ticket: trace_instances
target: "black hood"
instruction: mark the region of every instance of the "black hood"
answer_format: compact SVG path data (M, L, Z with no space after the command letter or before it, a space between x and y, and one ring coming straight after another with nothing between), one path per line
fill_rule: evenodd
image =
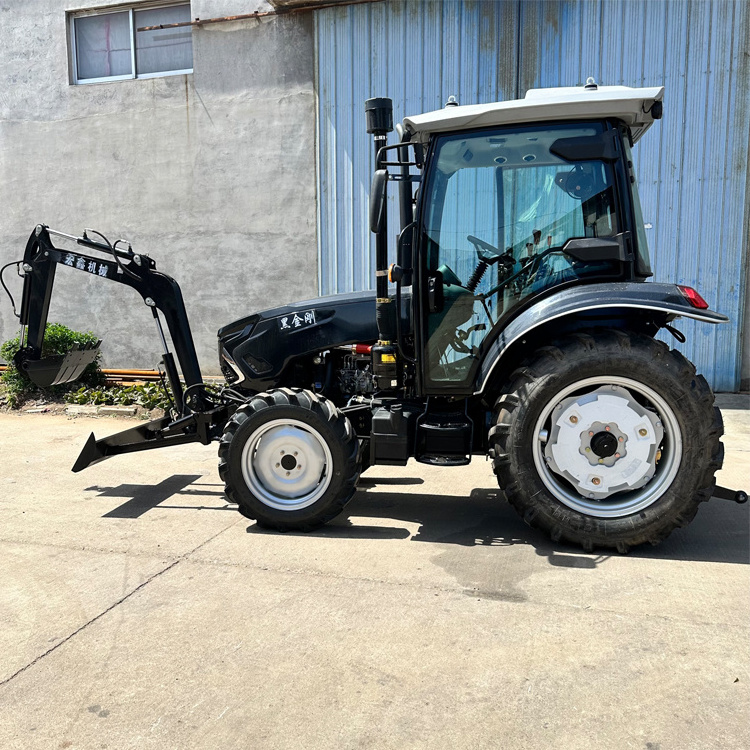
M218 332L220 363L229 383L249 390L258 391L278 386L281 375L293 360L340 345L375 342L377 338L375 291L362 291L318 298L268 309L246 317L221 328Z

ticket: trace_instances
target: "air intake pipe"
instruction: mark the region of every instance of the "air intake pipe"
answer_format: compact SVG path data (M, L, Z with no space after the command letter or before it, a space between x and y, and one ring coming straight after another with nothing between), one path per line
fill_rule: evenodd
M387 211L384 206L382 222L376 236L376 317L379 335L379 344L391 343L395 338L396 311L393 302L388 296ZM367 133L373 135L375 154L375 170L381 169L383 160L379 155L380 149L387 145L387 134L393 130L393 107L392 100L388 98L370 98L365 103Z

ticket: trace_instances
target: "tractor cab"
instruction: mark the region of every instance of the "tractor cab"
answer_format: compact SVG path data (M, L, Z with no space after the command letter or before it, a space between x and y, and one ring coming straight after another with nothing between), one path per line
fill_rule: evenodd
M661 114L662 88L597 87L591 80L586 87L530 91L524 100L462 107L451 101L444 110L405 119L399 130L404 147L391 147L399 156L413 152L415 157L388 162L382 149L378 157L386 169L375 178L380 182L399 180L402 217L406 215L408 239L398 242L411 252L400 254L396 278L413 278L411 314L413 350L406 355L419 360L417 381L422 395L473 394L483 357L510 321L553 292L583 284L642 281L652 274L632 163L631 146ZM384 246L384 190L373 189L371 215L382 218L372 226ZM418 180L421 186L415 202L411 186ZM421 167L418 174L406 174L408 167ZM392 331L384 331L389 340L397 335ZM387 168L400 167L393 175Z

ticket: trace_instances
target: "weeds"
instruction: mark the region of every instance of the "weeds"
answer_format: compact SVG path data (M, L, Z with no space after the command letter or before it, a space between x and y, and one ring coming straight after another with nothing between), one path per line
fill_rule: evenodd
M170 408L170 400L159 383L147 383L124 386L90 387L83 386L66 394L64 398L67 403L83 405L122 405L127 406L136 405L148 410L160 408L166 411Z

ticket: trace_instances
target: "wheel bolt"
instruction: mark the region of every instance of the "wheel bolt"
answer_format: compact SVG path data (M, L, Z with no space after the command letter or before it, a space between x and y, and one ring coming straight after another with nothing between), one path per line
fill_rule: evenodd
M624 438L622 437L620 437L618 438L619 442L623 442Z
M574 415L573 414L570 418L570 422L574 424L576 424L578 421L578 417Z
M617 452L615 455L615 458L619 458L620 456L619 452L618 454Z
M281 467L280 466L280 463L276 463L275 466L277 468Z
M585 450L587 452L591 452L591 448L590 447L586 447Z
M597 486L601 483L601 481L598 477L594 477L592 480L592 483Z
M286 476L290 476L290 472L288 470L286 473Z
M296 457L298 454L298 452L296 451L294 451L293 455Z
M280 455L284 455L285 451L284 450L280 450Z
M604 430L609 432L610 431L610 427L608 426L606 426L605 428L606 429Z
M594 435L593 431L589 431L589 436L593 436Z
M298 470L301 470L302 468L301 464L300 466L299 464L297 467Z
M647 436L648 432L647 429L643 428L639 429L639 435L643 437Z

